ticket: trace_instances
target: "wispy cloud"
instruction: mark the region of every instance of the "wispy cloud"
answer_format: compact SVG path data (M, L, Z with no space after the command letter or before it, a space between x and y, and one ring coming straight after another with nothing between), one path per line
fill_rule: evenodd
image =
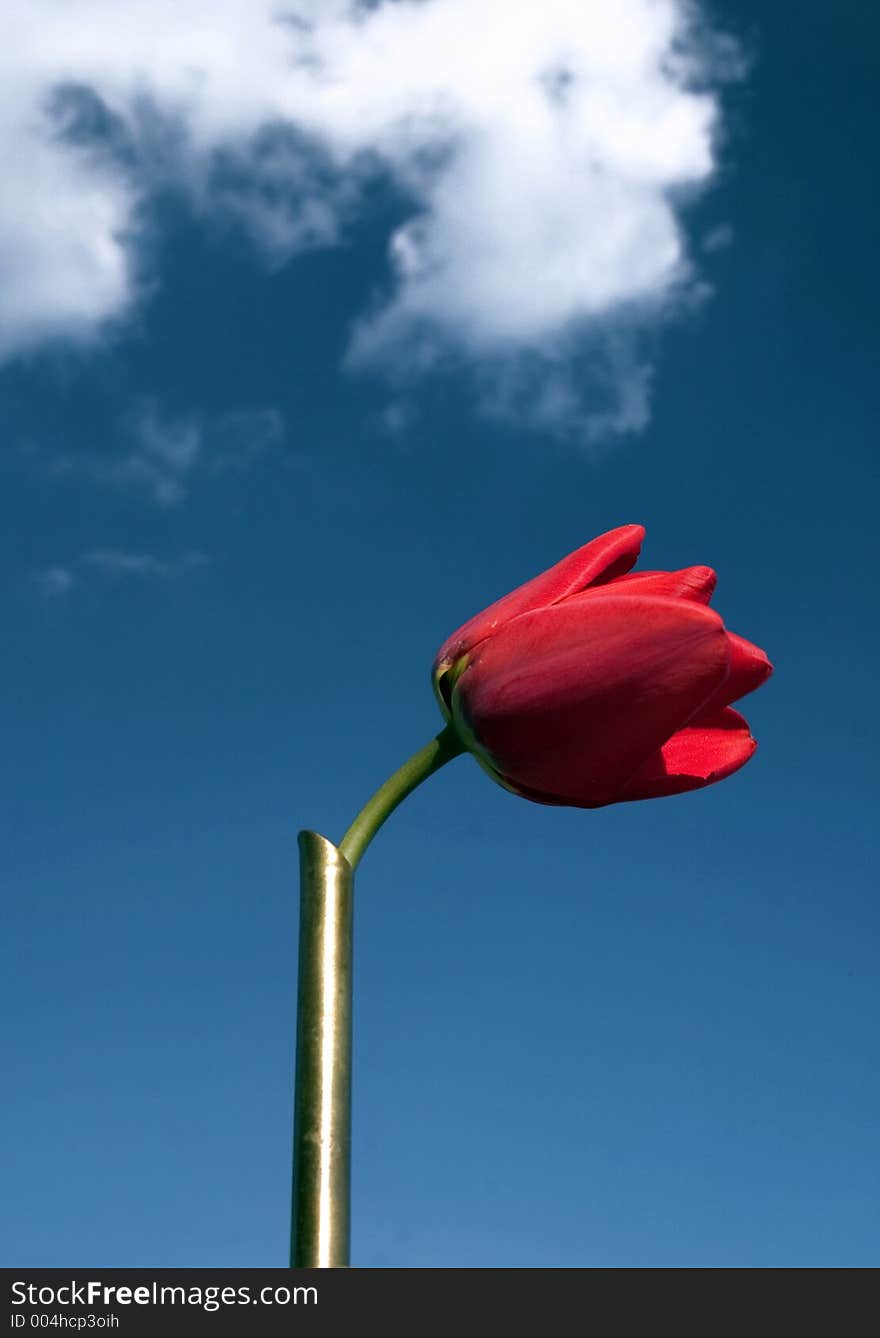
M731 225L723 223L711 228L702 239L701 248L705 253L711 253L728 248L732 244L734 237L734 232Z
M133 444L117 460L105 464L106 480L115 484L143 489L160 505L171 506L183 501L191 475L197 466L203 449L203 432L201 424L193 418L177 418L163 417L153 402L142 405L134 418L129 431Z
M72 570L68 567L53 565L34 573L32 578L39 592L48 599L55 599L67 595L76 583L76 579Z
M66 596L76 587L96 578L106 582L119 583L127 580L167 582L206 567L211 561L209 555L199 550L190 550L171 558L148 553L109 548L86 551L67 566L53 565L32 574L32 580L41 594L50 600Z
M113 461L91 462L99 479L115 485L142 490L161 506L173 506L185 499L194 475L200 472L220 473L245 471L284 439L283 417L274 409L240 410L207 419L192 416L176 417L162 413L155 401L145 401L137 410L128 426L129 445Z
M238 473L250 468L283 443L285 436L284 416L275 408L262 408L231 411L208 420L205 433L206 444L205 465L211 473Z
M116 549L97 549L84 554L81 560L82 567L91 569L112 580L120 580L131 577L136 578L165 580L208 565L210 560L206 553L196 550L187 552L174 559L160 558L148 553L137 553Z
M180 415L164 411L154 399L144 399L118 427L113 443L101 450L55 450L29 442L20 457L23 464L58 478L84 477L102 486L137 493L161 507L173 508L185 500L196 477L243 472L254 466L285 440L284 417L274 408L237 410L214 416Z
M128 311L141 294L140 205L157 181L174 178L207 217L222 215L242 221L275 260L308 246L333 244L366 203L359 187L373 175L389 174L411 205L410 215L388 238L389 282L382 299L358 320L348 359L353 366L424 369L451 355L503 380L523 358L543 368L548 385L541 417L565 422L572 416L560 386L559 364L576 359L585 334L602 359L602 332L610 322L613 346L674 310L695 279L682 222L682 203L710 181L715 167L719 82L737 67L734 47L708 30L692 0L315 0L285 10L269 0L78 0L74 12L59 0L7 0L0 23L0 153L10 166L0 209L0 266L7 290L0 320L0 357L59 335L88 339ZM631 404L637 380L614 378L612 353L587 405L576 391L577 410L616 431L634 430L646 420ZM172 505L186 470L153 443L130 466L143 485ZM170 450L198 455L198 440L182 428Z
M631 327L609 325L599 333L594 332L579 351L566 347L530 351L489 363L479 383L479 408L484 415L514 424L523 423L550 432L565 428L566 433L590 444L642 432L650 418L650 396L653 372L650 362L641 356Z

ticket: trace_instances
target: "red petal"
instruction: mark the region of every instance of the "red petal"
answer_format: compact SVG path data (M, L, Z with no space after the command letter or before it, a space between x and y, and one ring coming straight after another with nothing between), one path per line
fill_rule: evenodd
M513 619L523 614L555 605L582 591L600 579L612 577L629 570L636 563L645 531L641 525L626 525L608 532L581 547L541 574L509 593L469 620L447 639L435 658L435 675Z
M697 603L669 597L606 594L597 599L589 591L556 606L521 617L478 646L454 689L453 712L455 720L510 785L587 808L611 802L637 768L700 709L727 676L729 655L726 635L719 615Z
M594 587L597 594L607 589L619 594L632 593L665 595L694 600L705 604L709 603L717 583L716 573L709 567L695 566L673 572L647 571L618 576L605 583Z
M632 776L618 796L619 800L637 800L680 793L704 787L727 777L742 767L753 754L757 746L743 717L729 706L720 709L703 711L685 727L679 730Z
M727 680L722 684L705 709L709 710L730 704L756 689L768 679L773 671L773 667L763 650L735 634L727 632L730 655L730 674Z

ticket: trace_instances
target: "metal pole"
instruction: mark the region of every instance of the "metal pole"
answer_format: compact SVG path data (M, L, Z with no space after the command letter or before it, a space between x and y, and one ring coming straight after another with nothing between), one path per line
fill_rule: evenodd
M301 886L295 1094L291 1250L291 1267L324 1268L349 1266L353 870L334 844L316 833L305 830L299 834Z

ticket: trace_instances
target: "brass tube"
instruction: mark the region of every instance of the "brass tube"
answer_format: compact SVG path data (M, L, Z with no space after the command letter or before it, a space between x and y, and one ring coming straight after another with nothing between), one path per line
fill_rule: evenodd
M301 887L295 1093L291 1251L291 1267L325 1268L349 1265L353 875L349 862L331 842L313 831L299 833Z

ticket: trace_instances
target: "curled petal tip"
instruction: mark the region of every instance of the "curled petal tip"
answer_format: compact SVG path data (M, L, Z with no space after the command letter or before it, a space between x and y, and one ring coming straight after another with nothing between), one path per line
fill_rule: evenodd
M601 582L606 582L630 569L637 560L645 531L641 525L627 525L608 531L569 554L551 567L504 596L462 625L441 647L437 659L453 661L500 631L516 618L539 609L554 606Z
M705 566L697 566L670 572L660 571L630 572L613 578L605 583L592 587L598 593L612 591L622 594L634 594L638 593L666 595L705 604L709 604L717 582L717 576L713 569Z
M709 566L695 566L684 570L683 575L687 574L690 578L690 584L695 596L703 597L707 603L717 587L717 573Z

